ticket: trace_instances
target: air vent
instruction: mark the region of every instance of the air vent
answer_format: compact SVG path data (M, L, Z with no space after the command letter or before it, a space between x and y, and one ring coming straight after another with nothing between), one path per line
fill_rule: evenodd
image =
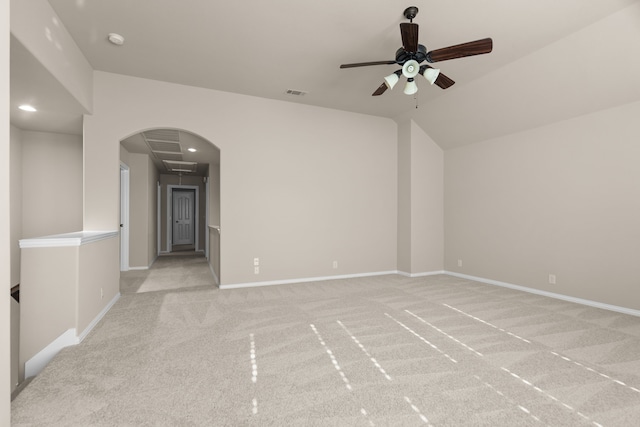
M180 141L179 136L179 131L170 129L157 129L143 132L144 137L149 141L153 140L154 141L172 142L177 143Z
M197 162L178 161L162 160L168 170L174 172L196 172L197 166Z
M147 143L152 151L156 152L175 153L181 153L181 147L179 143L172 142L168 142L152 140L147 140Z
M182 160L182 154L180 153L159 152L153 152L154 156L158 159L161 160L165 160L178 161Z
M152 152L158 157L157 153L174 153L181 154L182 152L179 140L180 138L179 131L170 129L156 129L154 130L146 131L142 133L147 144ZM180 160L181 158L176 159Z
M303 96L307 94L307 92L296 90L289 89L285 92L287 95L296 96Z

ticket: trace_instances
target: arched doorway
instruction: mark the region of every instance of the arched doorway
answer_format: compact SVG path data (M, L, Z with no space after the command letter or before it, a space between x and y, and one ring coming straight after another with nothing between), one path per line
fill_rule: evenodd
M159 256L187 251L204 254L216 281L219 285L220 269L220 150L210 141L189 131L171 128L157 128L140 131L120 141L120 161L129 168L129 223L122 227L122 233L128 232L129 249L128 270L144 270L150 268ZM126 201L121 201L121 205L125 207Z

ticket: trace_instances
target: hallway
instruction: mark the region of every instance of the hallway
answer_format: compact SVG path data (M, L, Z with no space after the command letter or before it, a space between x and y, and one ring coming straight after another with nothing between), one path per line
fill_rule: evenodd
M120 290L122 294L139 293L189 288L203 286L215 286L214 278L210 270L206 259L203 254L191 252L159 256L151 267L147 270L130 270L120 274Z

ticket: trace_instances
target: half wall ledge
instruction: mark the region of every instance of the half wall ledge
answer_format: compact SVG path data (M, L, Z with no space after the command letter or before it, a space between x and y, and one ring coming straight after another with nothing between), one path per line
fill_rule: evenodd
M112 238L118 236L119 232L117 231L78 231L75 232L60 234L25 239L21 239L19 242L20 248L57 247L79 246L98 241Z

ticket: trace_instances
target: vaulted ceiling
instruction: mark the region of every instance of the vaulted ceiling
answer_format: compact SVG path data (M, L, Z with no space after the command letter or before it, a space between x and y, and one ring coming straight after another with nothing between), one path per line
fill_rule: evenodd
M639 56L629 54L629 43L637 47L640 39L640 10L637 0L586 1L582 0L542 0L532 1L494 0L478 1L392 0L257 1L135 0L48 0L95 71L97 70L397 119L411 117L444 149L511 133L640 99L640 86L634 83L640 72ZM394 64L340 70L339 64L394 59L396 49L401 46L399 23L407 22L402 13L408 5L420 8L414 22L420 25L419 42L430 50L491 36L495 45L491 54L433 63L457 83L446 91L419 80L416 96L402 94L402 84L378 97L370 96L386 76L400 67ZM106 40L109 33L120 33L125 39L124 45L117 47ZM288 90L306 92L302 97L287 94ZM634 19L635 25L619 25ZM637 29L619 31L619 27Z

